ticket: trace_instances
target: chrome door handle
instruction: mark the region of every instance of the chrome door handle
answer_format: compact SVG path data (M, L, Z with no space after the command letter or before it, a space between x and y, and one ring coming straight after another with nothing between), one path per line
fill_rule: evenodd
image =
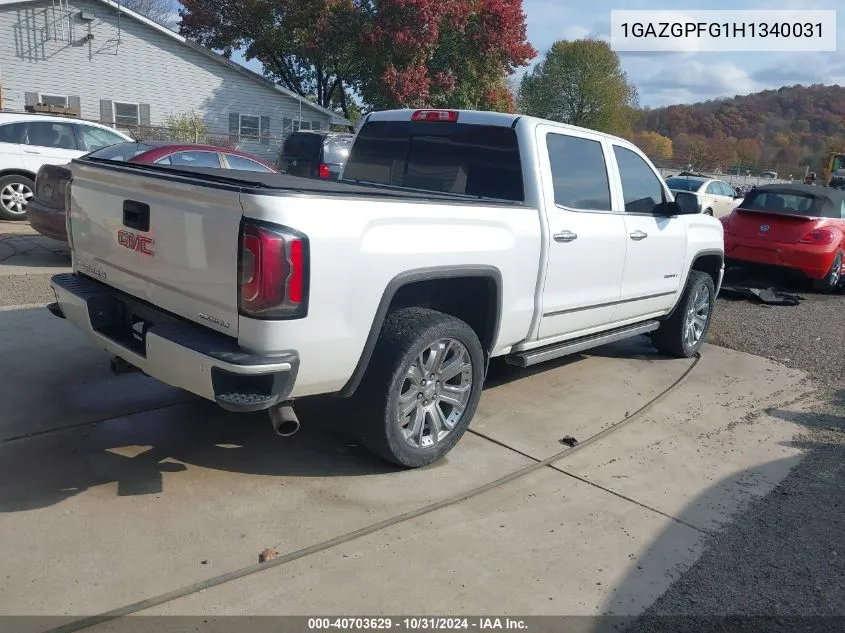
M567 230L553 235L554 240L558 242L570 242L577 239L577 234Z
M642 231L638 230L637 231L630 233L630 238L633 240L637 241L642 240L648 237L648 234Z

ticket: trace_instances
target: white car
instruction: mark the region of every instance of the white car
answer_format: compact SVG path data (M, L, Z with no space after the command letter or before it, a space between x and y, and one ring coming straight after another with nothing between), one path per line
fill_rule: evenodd
M402 110L370 114L357 134L339 182L281 174L203 170L115 162L91 156L72 161L68 221L74 271L51 279L58 301L48 309L72 323L116 357L112 367L118 374L132 367L237 412L268 410L276 432L287 435L298 429L292 401L323 393L349 398L344 418L372 451L409 468L433 462L450 450L468 427L478 404L489 358L500 357L524 367L647 332L656 348L672 356L692 357L704 342L724 268L723 227L718 220L699 213L691 193L672 194L644 154L627 141L589 130L519 115L449 110Z
M39 168L46 164L62 165L89 152L106 146L133 140L125 134L100 124L64 117L0 112L0 219L11 220L22 220L26 218L26 206L34 194L34 181Z
M667 178L666 182L670 189L675 193L683 191L692 193L699 199L699 209L702 213L719 218L729 215L742 201L743 196L727 183L719 180L696 176L676 176Z

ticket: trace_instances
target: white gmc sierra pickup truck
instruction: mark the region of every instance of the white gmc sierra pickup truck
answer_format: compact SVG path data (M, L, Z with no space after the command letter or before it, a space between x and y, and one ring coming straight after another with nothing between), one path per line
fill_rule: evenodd
M50 311L73 323L115 356L113 367L131 368L213 401L230 411L268 410L278 432L296 430L294 399L322 393L348 398L350 419L364 444L382 457L409 468L432 463L452 448L466 430L476 410L490 357L525 366L647 332L658 350L681 358L695 354L705 338L723 271L723 232L719 220L696 213L695 199L672 195L649 160L631 143L600 133L518 115L446 110L400 110L368 115L354 142L340 182L259 173L137 165L83 157L72 162L66 213L74 273L52 277L57 302Z

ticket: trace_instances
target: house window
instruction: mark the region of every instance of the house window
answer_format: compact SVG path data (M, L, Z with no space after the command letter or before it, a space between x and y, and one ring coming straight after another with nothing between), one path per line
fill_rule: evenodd
M139 104L117 102L113 102L114 123L118 125L125 125L136 126L140 124L140 119Z
M239 133L241 137L253 138L257 138L261 135L260 117L254 116L240 115Z
M39 103L48 106L52 106L64 108L68 108L68 100L67 96L56 95L48 94L39 94Z

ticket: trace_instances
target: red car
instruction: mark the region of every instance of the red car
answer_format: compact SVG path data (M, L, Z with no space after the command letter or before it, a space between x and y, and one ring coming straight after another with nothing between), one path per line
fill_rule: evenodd
M143 141L115 144L90 153L86 157L124 162L185 167L199 167L255 171L267 173L277 173L276 168L258 158L237 150L196 144L185 144L157 141ZM37 173L34 196L27 205L27 218L34 229L43 235L67 243L65 215L65 186L70 180L70 172L66 167L46 164Z
M805 185L771 185L753 189L731 214L720 219L724 227L725 255L728 260L786 268L799 271L811 280L817 290L831 292L841 284L845 273L845 191L825 187Z

